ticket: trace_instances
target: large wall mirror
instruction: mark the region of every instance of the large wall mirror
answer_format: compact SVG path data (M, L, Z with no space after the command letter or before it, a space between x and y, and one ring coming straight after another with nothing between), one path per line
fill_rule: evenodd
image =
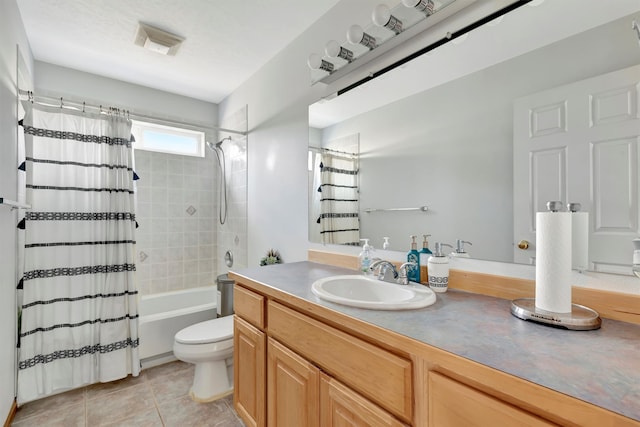
M374 248L382 248L383 238L388 236L391 250L408 251L411 235L418 235L418 249L426 233L432 250L435 241L453 244L459 239L472 243L465 248L472 258L513 263L534 263L535 251L535 212L544 210L547 199L580 203L589 214L589 270L630 274L633 248L631 240L640 235L640 173L640 118L637 105L640 77L640 44L631 22L640 20L640 8L636 0L608 2L593 0L546 1L529 3L387 73L333 99L322 100L310 106L309 240L321 243L357 244L360 238L369 238ZM323 155L355 164L358 193L348 210L357 212L358 222L350 213L334 215L333 221L346 229L357 224L360 231L336 242L327 239L317 218L324 214L319 204L317 167ZM529 248L519 249L518 242L529 241Z

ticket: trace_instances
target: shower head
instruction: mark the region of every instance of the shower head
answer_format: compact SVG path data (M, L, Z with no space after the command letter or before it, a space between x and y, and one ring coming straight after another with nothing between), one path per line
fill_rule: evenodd
M221 149L222 144L227 140L231 140L231 137L227 137L214 144L212 142L208 141L206 141L206 145L211 149L215 151L217 149Z

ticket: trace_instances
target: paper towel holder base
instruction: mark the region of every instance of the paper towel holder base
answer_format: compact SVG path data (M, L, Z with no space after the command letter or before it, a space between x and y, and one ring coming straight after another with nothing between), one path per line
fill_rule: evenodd
M600 328L602 322L597 312L587 307L573 303L571 313L557 313L543 310L535 306L535 298L513 299L511 306L511 314L520 319L533 321L540 324L573 330L594 330Z

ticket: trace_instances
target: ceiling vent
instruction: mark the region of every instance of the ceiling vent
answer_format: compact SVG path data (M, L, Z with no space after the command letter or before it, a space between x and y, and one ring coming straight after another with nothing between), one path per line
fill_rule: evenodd
M139 23L138 31L134 43L154 52L166 55L175 55L180 45L185 39L175 35L143 23Z

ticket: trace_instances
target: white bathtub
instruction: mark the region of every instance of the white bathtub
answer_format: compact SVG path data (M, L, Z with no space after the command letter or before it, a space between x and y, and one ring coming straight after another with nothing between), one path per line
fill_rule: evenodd
M139 336L140 340L139 353L143 369L175 359L173 355L173 348L174 336L179 330L196 323L215 318L216 314L216 294L217 290L215 286L208 286L139 297L138 311L140 316L139 321Z

